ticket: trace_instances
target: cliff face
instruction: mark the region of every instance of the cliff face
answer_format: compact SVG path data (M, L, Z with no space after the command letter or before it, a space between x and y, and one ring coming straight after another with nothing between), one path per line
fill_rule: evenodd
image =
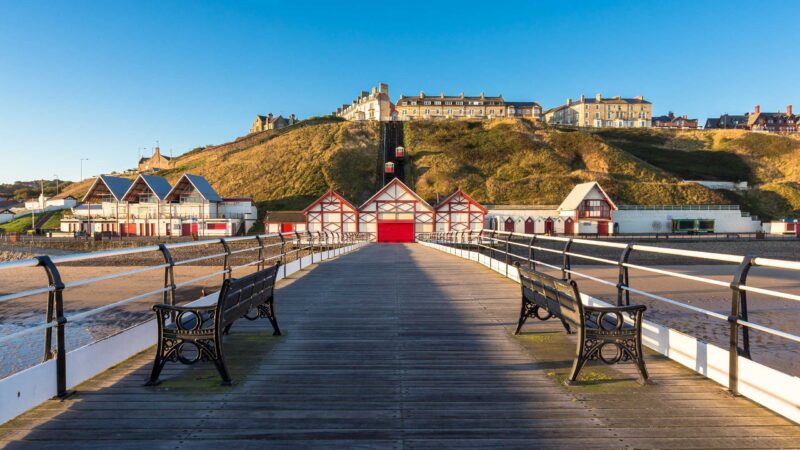
M789 137L732 131L609 130L587 131L560 130L535 126L529 122L511 119L500 119L486 122L432 121L406 123L406 147L412 161L411 183L424 198L435 198L460 187L471 193L480 202L497 203L558 204L575 183L598 180L619 204L682 204L739 203L754 213L769 218L800 211L800 140ZM683 180L747 181L756 187L744 194L712 190Z
M728 130L706 131L619 130L565 131L534 126L529 122L509 118L481 122L451 121L424 121L404 123L408 165L407 180L423 198L434 201L460 187L482 203L558 204L576 183L597 179L618 204L679 204L740 203L746 209L767 219L800 212L800 139ZM345 122L332 120L314 120L281 130L250 135L222 145L197 149L175 158L175 168L158 173L174 182L183 171L205 176L222 196L252 196L262 209L302 209L331 186L357 204L376 191L380 156L380 124ZM747 181L756 187L743 194L711 190L693 183L683 183L684 179ZM89 181L69 186L70 193L80 198L88 187Z

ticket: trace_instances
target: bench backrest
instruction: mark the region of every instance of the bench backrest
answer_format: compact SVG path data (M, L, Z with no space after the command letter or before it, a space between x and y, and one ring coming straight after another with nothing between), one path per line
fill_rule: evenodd
M583 325L584 317L583 308L578 291L577 284L572 280L560 279L544 273L522 267L518 267L523 291L523 295L537 294L544 298L549 311L560 318L579 326Z
M255 307L267 301L273 294L279 263L242 277L228 279L224 281L219 295L216 321L223 327L242 317Z

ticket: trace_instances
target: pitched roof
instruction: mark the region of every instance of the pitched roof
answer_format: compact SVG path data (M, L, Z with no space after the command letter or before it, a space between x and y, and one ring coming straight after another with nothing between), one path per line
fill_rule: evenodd
M356 211L359 210L347 200L339 194L332 189L329 189L328 191L313 202L302 211L305 215L312 207L321 201L328 196L331 195L335 196L338 199L345 205Z
M191 187L201 195L206 201L213 202L221 202L222 199L206 179L201 176L184 173L172 188L166 196L166 200L171 201L176 200L176 197L185 192Z
M75 199L75 197L65 193L63 192L50 198L49 200L57 200L71 198Z
M596 187L610 204L613 210L618 208L597 182L593 181L576 185L564 200L558 207L558 211L567 210L576 210L589 193Z
M398 178L393 178L393 179L362 204L358 209L359 211L387 190L394 185L400 185L401 189L403 189L409 193L431 211L433 211L433 207L423 199L415 192Z
M134 192L137 187L143 184L161 201L164 201L171 189L169 182L164 178L159 176L139 174L137 177L128 189L123 197L124 200L129 201Z
M94 197L95 192L98 190L104 190L114 197L116 201L122 201L122 198L130 187L132 183L130 179L105 175L99 175L96 179L84 197L82 201L85 202Z
M484 214L488 212L487 208L480 204L459 188L453 193L448 196L434 207L435 210L437 210L445 204L449 202L452 198L459 194L463 196L467 201L479 207Z
M0 208L6 209L7 208L16 208L23 207L24 203L17 200L12 199L10 200L6 200L0 201Z
M306 223L306 218L305 214L301 211L268 211L265 216L264 222L269 223Z
M522 101L507 101L506 100L505 105L509 106L520 107L529 107L540 106L538 102L532 101L528 102Z

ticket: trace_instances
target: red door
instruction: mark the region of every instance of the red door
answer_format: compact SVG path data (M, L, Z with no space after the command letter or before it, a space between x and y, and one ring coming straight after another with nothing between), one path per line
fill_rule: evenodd
M515 224L514 219L510 218L507 218L504 224L504 231L509 232L515 232Z
M597 223L597 231L598 235L603 236L608 236L608 230L609 232L608 223L609 222L601 221Z
M565 223L565 227L564 234L567 235L573 235L574 233L574 222L571 217L566 219Z
M187 236L191 235L191 224L182 224L181 231L181 236Z
M280 227L281 232L285 233L294 231L294 227L293 224L289 223L283 223L281 224L280 225L281 229Z
M545 234L549 235L554 233L554 221L550 218L549 218L545 220L544 227Z
M528 218L525 222L524 229L526 234L534 234L534 221L532 218Z
M414 222L378 222L378 242L414 242Z

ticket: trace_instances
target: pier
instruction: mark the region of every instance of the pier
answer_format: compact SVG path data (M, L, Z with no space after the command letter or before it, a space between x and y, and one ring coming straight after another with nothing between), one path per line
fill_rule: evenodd
M564 386L562 382L574 355L574 337L566 335L557 321L531 323L521 336L512 336L519 311L520 285L504 275L500 256L488 265L465 259L469 247L431 236L414 244L369 244L304 267L278 282L276 300L283 336L274 336L264 320L235 325L228 338L230 367L235 381L233 387L221 387L213 365L167 365L160 386L144 387L153 359L152 347L73 388L76 393L48 401L0 427L0 443L11 448L218 448L223 445L238 448L504 448L733 447L772 448L796 446L800 433L799 425L658 353L648 350L645 358L654 384L639 386L633 365L591 365L578 386Z

